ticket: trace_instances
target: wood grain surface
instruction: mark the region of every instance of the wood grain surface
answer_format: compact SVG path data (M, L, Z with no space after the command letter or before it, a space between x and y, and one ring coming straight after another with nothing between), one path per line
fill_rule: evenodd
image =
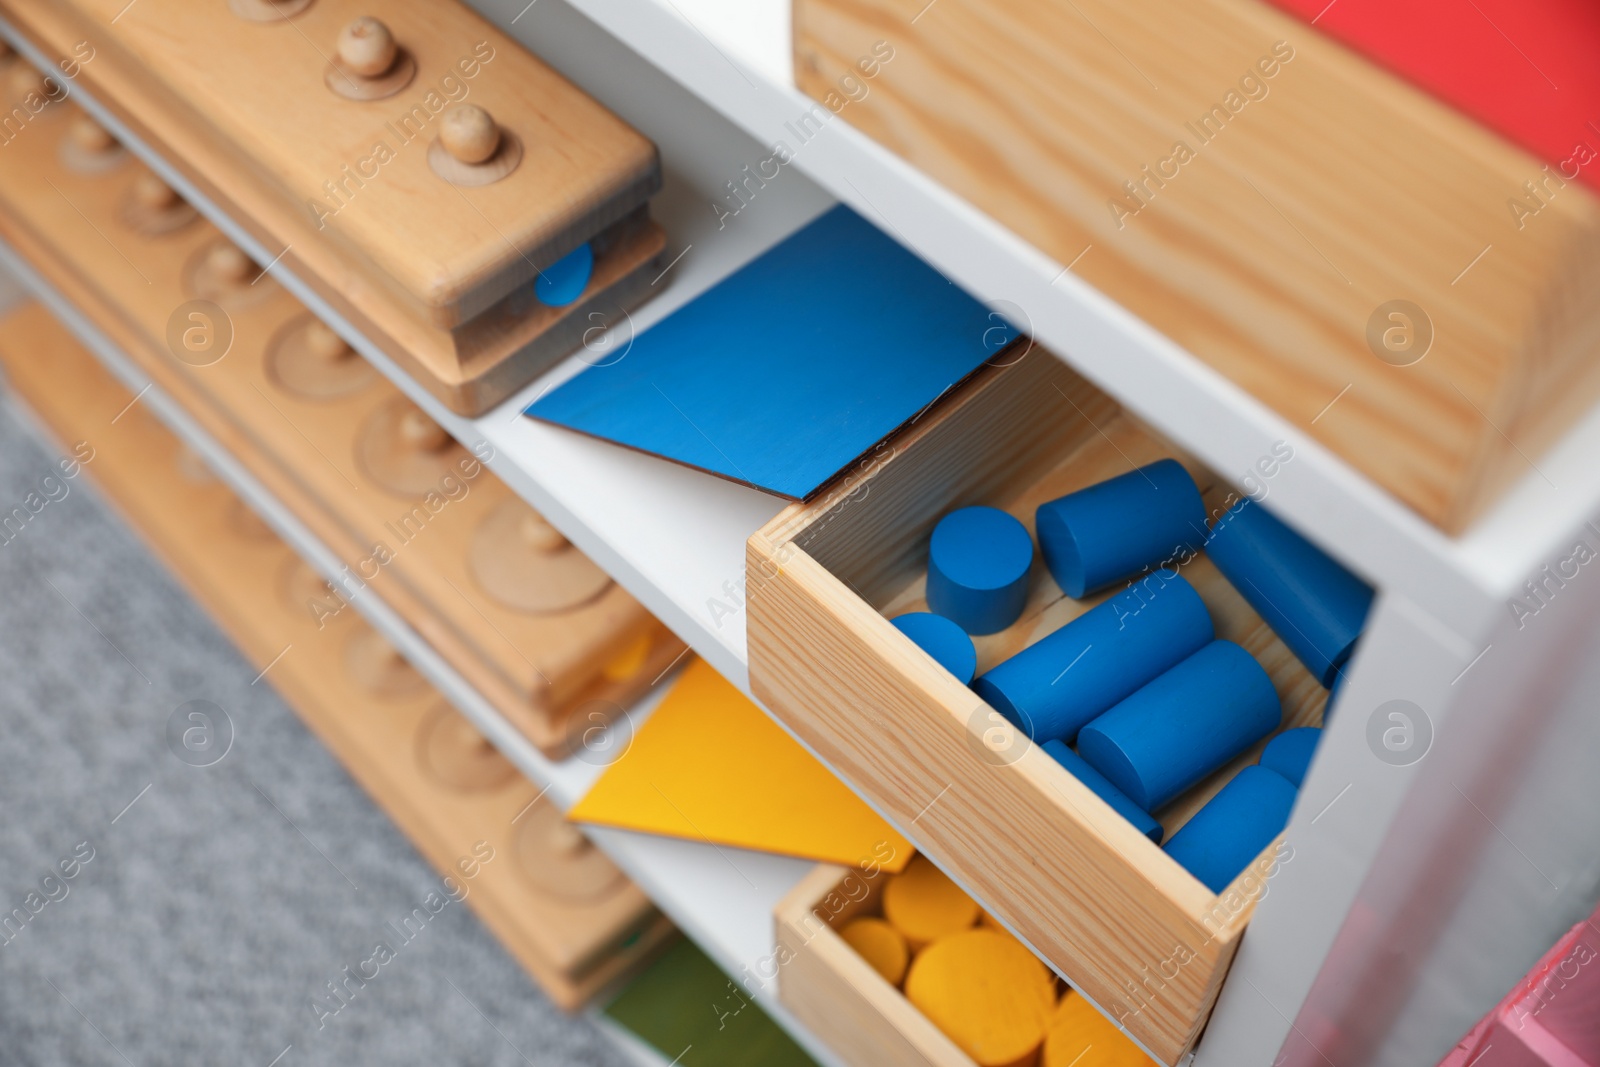
M1538 456L1600 395L1600 196L1260 0L1088 0L1064 6L1028 0L795 0L795 68L803 90L1122 304L1448 533L1461 531L1514 479L1534 476ZM1386 317L1395 300L1411 301L1417 338L1431 331L1432 345L1395 353L1405 326Z

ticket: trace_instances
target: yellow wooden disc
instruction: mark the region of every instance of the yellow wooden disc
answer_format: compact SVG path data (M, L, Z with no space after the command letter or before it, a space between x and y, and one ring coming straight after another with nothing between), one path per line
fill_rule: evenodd
M907 999L981 1067L1024 1067L1035 1064L1055 1004L1054 985L1049 969L1014 939L990 929L978 928L943 937L920 952L911 966L904 986Z
M885 887L883 901L884 917L905 936L914 953L935 939L972 927L979 919L980 907L925 857L917 855L909 862L904 871L892 878Z
M1044 1046L1042 1067L1149 1067L1154 1063L1123 1033L1082 997L1069 991L1062 999L1050 1020Z
M903 935L887 922L876 918L858 918L846 924L839 932L841 938L869 963L874 969L892 985L899 986L904 977L910 958L910 950Z

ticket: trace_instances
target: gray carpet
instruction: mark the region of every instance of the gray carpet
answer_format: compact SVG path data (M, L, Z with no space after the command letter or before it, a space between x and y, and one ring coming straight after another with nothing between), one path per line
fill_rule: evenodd
M251 686L255 672L81 477L0 549L0 919L10 916L0 933L0 1064L75 1065L124 1064L332 1064L610 1065L624 1062L589 1022L564 1018L462 905L451 903L334 1016L319 1019L311 999L394 936L386 929L441 886L435 874L265 683ZM226 708L236 731L231 751L216 765L199 769L176 760L166 741L167 718L179 704L198 697ZM0 514L37 489L57 457L9 403L0 404Z

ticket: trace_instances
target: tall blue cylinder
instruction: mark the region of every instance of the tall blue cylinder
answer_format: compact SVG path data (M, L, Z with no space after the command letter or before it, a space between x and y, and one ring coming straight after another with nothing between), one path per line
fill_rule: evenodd
M1026 601L1028 576L1033 556L1033 542L1024 525L1010 514L988 506L972 506L947 513L936 525L930 539L926 597L930 610L959 624L968 634L987 634L1001 631L1018 619Z
M985 700L1037 743L1056 738L1071 742L1083 725L1214 639L1212 622L1203 601L1186 579L1172 571L1157 571L1127 590L1107 600L980 676L972 687Z
M1181 827L1164 848L1167 853L1213 892L1221 894L1262 852L1287 825L1297 793L1293 785L1274 772L1258 765L1243 768L1229 783Z
M1041 746L1044 751L1155 844L1160 845L1164 832L1160 823L1136 805L1114 785L1060 740L1049 740Z
M1261 766L1278 773L1298 789L1302 784L1321 738L1321 730L1314 727L1304 727L1285 731L1270 741L1264 749L1259 762Z
M1206 513L1200 494L1190 474L1175 460L1165 459L1040 505L1036 513L1036 532L1045 564L1066 595L1077 599L1135 575L1147 567L1169 565L1200 550L1206 539Z
M1223 574L1321 684L1329 687L1338 668L1348 659L1359 636L1373 597L1373 589L1252 500L1244 499L1218 518L1206 544L1207 554Z
M1217 639L1114 706L1080 731L1077 752L1145 811L1154 812L1274 730L1281 721L1281 705L1272 681L1257 661L1238 644Z

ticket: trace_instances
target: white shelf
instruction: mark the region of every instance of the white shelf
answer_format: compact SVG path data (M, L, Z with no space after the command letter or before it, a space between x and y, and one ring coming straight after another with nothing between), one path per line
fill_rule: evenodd
M617 830L595 830L589 835L725 972L734 977L761 975L773 947L772 912L779 900L815 866L811 862ZM49 308L123 384L136 393L144 389L141 402L191 448L293 548L327 578L340 574L344 564L171 398L151 382L138 366L70 303L34 273L15 251L0 241L0 268ZM577 758L556 762L544 756L367 586L348 594L354 607L420 670L529 780L548 789L548 796L566 811L585 793L604 768ZM777 1001L774 984L757 980L748 987L758 1003L825 1067L839 1065L825 1046L790 1017ZM641 724L668 689L662 685L628 710L628 730ZM10 287L0 283L0 303L9 303Z

